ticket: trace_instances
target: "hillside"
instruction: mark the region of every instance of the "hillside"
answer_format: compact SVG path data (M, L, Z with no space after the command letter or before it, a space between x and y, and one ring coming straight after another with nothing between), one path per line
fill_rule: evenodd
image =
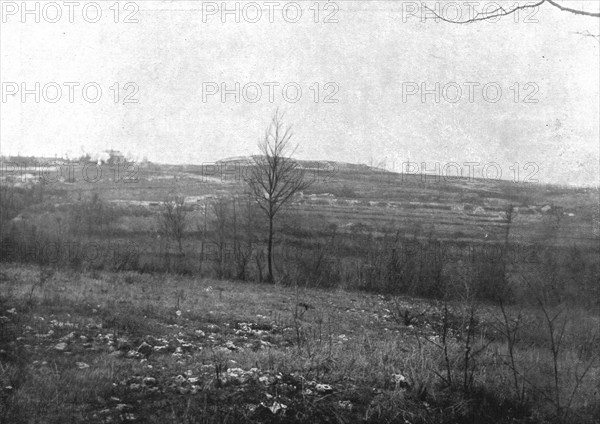
M274 256L277 284L265 284L265 243L267 222L263 212L244 196L248 158L233 158L211 165L117 164L85 167L102 171L86 174L82 166L64 162L59 173L42 172L29 164L2 175L0 314L0 422L181 423L471 423L593 423L600 415L597 386L599 342L598 190L587 188L570 188L478 179L441 179L387 172L369 166L317 161L300 162L313 186L296 196L277 217ZM180 218L180 239L165 225L175 212Z

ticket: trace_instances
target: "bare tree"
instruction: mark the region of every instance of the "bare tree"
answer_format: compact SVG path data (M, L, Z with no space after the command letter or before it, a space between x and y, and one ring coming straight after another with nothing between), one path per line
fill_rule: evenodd
M187 224L186 219L187 212L184 203L184 197L180 196L176 196L165 200L162 204L162 210L159 216L159 224L160 232L166 237L170 238L176 242L178 246L179 255L184 257L184 253L182 244Z
M259 144L260 155L253 157L254 162L248 171L245 180L249 187L251 196L268 217L269 223L267 251L268 269L268 282L274 282L273 273L273 250L274 220L281 207L287 203L293 195L309 187L313 182L305 178L305 172L296 161L291 158L296 148L291 146L290 141L293 134L290 126L284 127L282 120L283 116L277 109L267 129L263 140Z
M203 262L205 261L205 248L208 231L207 223L208 211L208 205L206 202L203 207L203 214L202 227L198 222L196 225L198 232L201 237L201 250L200 254L199 271L201 275L202 273Z
M227 244L231 237L230 233L232 224L233 223L231 213L229 199L220 196L211 206L212 214L211 226L213 229L211 239L217 250L217 258L218 263L217 268L218 277L222 279L225 275L226 261L228 259Z
M242 280L247 280L247 271L257 239L259 212L250 198L246 197L242 199L234 199L233 204L233 242L234 258L236 266L236 278Z

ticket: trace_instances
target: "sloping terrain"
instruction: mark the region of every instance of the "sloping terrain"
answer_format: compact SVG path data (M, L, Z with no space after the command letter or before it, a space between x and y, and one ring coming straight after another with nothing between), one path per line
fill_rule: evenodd
M0 397L0 423L54 423L77 422L100 423L295 423L320 422L343 423L393 423L542 422L550 409L541 396L534 404L519 405L510 398L511 385L502 378L510 373L503 342L500 310L489 307L478 308L473 348L487 347L473 366L474 389L467 398L442 384L437 376L444 374L443 346L450 350L456 379L463 378L459 360L464 353L463 306L408 298L393 298L341 291L299 290L275 286L133 273L41 273L37 268L10 266L2 274L0 316ZM569 324L568 366L560 361L565 396L575 386L570 372L587 365L600 340L589 338L598 324L598 317L579 312L576 323ZM545 386L551 387L552 375L544 372L549 363L534 309L525 311L532 326L526 343L517 345L518 359L541 392L527 388L533 399L546 394ZM566 417L585 424L598 416L598 392L594 390L600 370L598 362L593 361L579 383ZM584 350L576 350L582 340L589 344ZM447 306L454 312L443 314Z

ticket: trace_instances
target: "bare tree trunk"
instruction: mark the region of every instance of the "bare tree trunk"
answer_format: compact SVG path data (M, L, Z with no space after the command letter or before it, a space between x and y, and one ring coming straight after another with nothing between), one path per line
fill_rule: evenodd
M261 259L261 255L262 256L260 252L256 252L255 259L257 268L258 276L258 281L261 282L263 281L263 267Z
M202 233L201 250L199 271L201 275L202 273L203 263L205 259L205 248L207 229L207 208L208 204L206 203L205 202L204 207L203 226Z
M272 255L273 233L273 216L269 216L269 226L268 249L268 280L269 284L274 282L272 267Z

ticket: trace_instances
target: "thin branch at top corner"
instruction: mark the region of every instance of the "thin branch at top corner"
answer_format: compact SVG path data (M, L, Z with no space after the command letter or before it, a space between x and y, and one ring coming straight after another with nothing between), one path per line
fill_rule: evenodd
M426 5L422 5L426 8L425 9L430 11L435 17L431 19L440 19L446 22L456 24L466 24L481 21L493 19L499 17L508 16L513 14L518 11L538 7L545 3L548 0L541 0L536 3L530 3L518 6L512 9L507 10L500 6L496 9L490 12L479 12L472 18L462 21L457 21L448 19L438 14L437 12Z
M446 18L437 13L436 11L425 5L423 7L434 15L433 19L439 19L449 23L460 24L464 24L487 20L514 14L518 11L528 9L535 8L547 3L561 11L582 16L584 16L600 18L600 12L590 12L565 6L559 3L555 0L539 0L538 2L525 4L517 6L509 10L505 9L501 6L489 12L479 12L469 19L461 21L457 21ZM596 37L590 34L589 36Z
M554 0L543 0L546 2L559 9L559 10L579 15L585 16L596 17L600 18L600 12L596 13L597 12L589 12L571 8L564 6L558 3Z

